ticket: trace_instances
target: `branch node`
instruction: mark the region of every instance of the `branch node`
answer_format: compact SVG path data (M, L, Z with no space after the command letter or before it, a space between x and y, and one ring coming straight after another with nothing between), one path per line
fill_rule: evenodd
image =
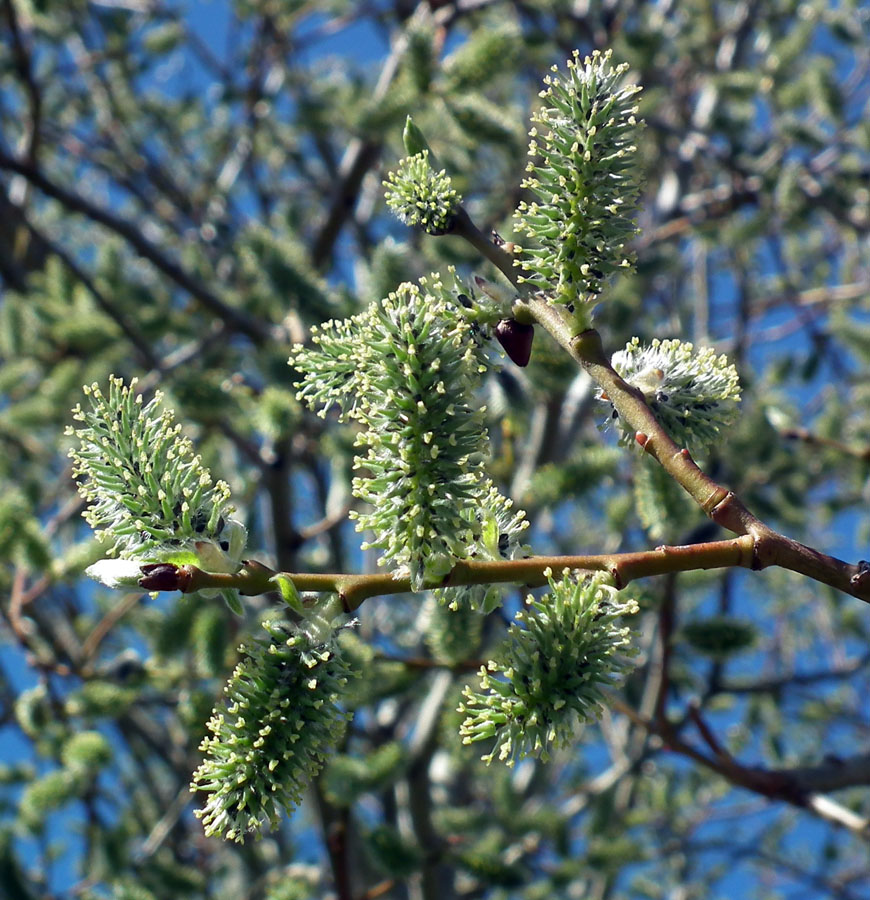
M738 533L746 533L745 528L739 531L735 528L732 528L725 520L729 507L735 496L733 492L724 488L719 487L705 503L702 508L714 522Z
M706 743L715 756L728 763L735 763L732 755L721 745L716 736L703 718L697 700L689 704L688 713Z

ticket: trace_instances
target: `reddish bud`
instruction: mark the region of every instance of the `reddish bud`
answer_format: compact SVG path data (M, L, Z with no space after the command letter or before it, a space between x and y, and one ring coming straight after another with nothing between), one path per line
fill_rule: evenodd
M142 576L139 580L139 586L147 590L162 591L182 590L182 584L186 579L182 578L182 573L179 567L171 563L153 563L140 566Z
M532 325L521 323L514 319L502 319L495 328L495 336L511 360L520 367L526 367L530 360L534 329Z

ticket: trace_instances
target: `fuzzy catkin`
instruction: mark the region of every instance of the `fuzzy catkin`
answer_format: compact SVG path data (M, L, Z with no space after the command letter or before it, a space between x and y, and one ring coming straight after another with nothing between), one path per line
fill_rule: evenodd
M430 165L429 150L425 149L400 161L397 171L390 172L384 184L386 204L404 224L413 227L420 227L430 235L441 235L449 231L462 199L453 187L450 178L443 169L437 172Z
M303 374L298 396L314 408L338 402L346 416L362 425L356 444L364 449L355 459L355 468L366 473L353 479L353 494L368 505L352 514L359 530L373 533L364 547L381 549L379 564L391 566L397 577L410 576L413 590L422 590L428 579L436 579L448 571L456 559L464 558L476 539L474 511L490 485L483 467L487 449L487 436L474 394L488 366L483 329L467 316L465 306L435 277L421 279L419 284L406 283L353 319L325 325L316 335L317 349L296 348L290 362Z
M529 595L527 609L519 612L498 655L479 671L480 691L467 685L459 711L466 716L459 730L465 744L492 739L494 748L481 758L489 764L496 756L510 764L532 754L546 761L552 748L569 744L578 725L597 720L606 704L602 688L616 687L631 668L630 629L622 624L621 617L638 612L635 600L621 597L604 574L578 578L566 571L558 582L549 576L549 591L539 598Z
M157 412L161 397L159 391L148 404L135 390L136 380L125 386L122 379L111 376L107 396L97 384L84 387L90 408L76 407L72 414L82 427L67 429L67 434L78 438L79 446L70 451L74 474L84 479L79 485L80 494L91 503L83 515L99 536L114 539L114 550L129 558L152 559L158 549L183 546L194 541L220 543L232 510L229 488L223 481L214 482L170 411Z
M690 342L654 339L649 345L643 345L636 336L624 348L613 355L611 364L620 376L643 393L652 411L674 440L694 451L704 450L716 439L722 429L735 421L740 399L740 388L737 370L724 355L717 355L713 349L706 347L696 349ZM611 416L609 421L622 428L623 443L634 442L634 429L623 427L620 418Z
M200 748L207 756L194 775L191 790L208 794L204 807L195 814L202 819L206 835L219 835L242 844L249 833L259 834L263 826L276 827L282 810L289 811L298 806L310 778L316 774L341 734L349 715L338 705L351 672L332 637L318 643L302 631L284 622L266 621L263 626L268 636L242 648L244 655L225 687L226 705L215 709L207 725L211 734L204 739Z
M555 66L552 75L544 79L543 104L533 117L527 178L523 184L537 199L519 204L515 217L517 230L530 238L520 250L516 263L525 273L520 280L541 291L554 302L573 307L579 320L588 321L591 309L610 276L633 265L627 245L637 231L634 215L640 189L635 142L642 124L637 118L636 97L641 87L622 82L628 65L611 66L611 51L594 53L582 59L576 50L562 75Z

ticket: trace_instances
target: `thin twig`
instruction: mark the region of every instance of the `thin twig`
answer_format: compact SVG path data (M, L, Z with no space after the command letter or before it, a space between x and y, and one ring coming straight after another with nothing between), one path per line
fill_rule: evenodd
M92 630L82 645L82 664L86 666L96 653L101 643L112 629L122 620L124 616L140 602L145 593L141 591L124 595L119 602L109 609ZM83 671L82 673L86 678L89 673Z
M618 698L612 696L608 699L614 709L630 718L632 722L659 736L665 743L666 748L690 758L720 775L733 784L774 800L782 801L803 809L808 809L826 820L847 828L858 836L870 841L870 821L853 813L830 798L821 795L811 788L813 774L817 775L822 768L771 770L741 765L731 756L705 726L707 743L714 749L715 757L706 756L679 736L670 722L658 722L645 718ZM843 779L835 783L834 787L845 787L870 782L870 757L855 758L848 770L853 772L854 780L847 784Z
M601 571L610 574L619 589L638 578L670 572L752 565L753 538L746 536L719 541L682 546L661 546L653 550L613 554L573 556L539 556L513 560L491 561L459 560L443 578L425 584L427 589L476 584L513 583L533 587L546 585L550 573L560 574L563 570ZM237 590L248 597L277 590L276 576L289 579L299 592L337 592L346 612L352 612L370 597L405 593L411 590L410 579L387 574L309 573L279 573L255 561L247 561L238 573L209 573L191 565L153 564L140 584L148 590L177 590L187 593L210 588Z
M834 449L847 456L851 456L863 461L870 461L870 446L855 446L811 432L805 428L794 427L796 428L784 428L779 432L782 437L789 440L799 440L810 446L822 446Z
M781 676L755 681L735 681L721 682L707 695L743 693L777 693L787 688L815 684L822 681L850 678L862 669L870 665L870 652L865 654L837 668L805 672L793 672Z
M689 705L688 710L688 715L711 750L719 759L733 762L733 758L729 752L721 745L714 733L702 716L698 703L694 702Z

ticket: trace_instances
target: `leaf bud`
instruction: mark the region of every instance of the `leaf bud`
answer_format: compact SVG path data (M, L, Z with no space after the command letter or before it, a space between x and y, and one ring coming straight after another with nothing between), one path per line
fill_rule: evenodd
M519 367L526 367L530 360L534 331L533 325L522 323L514 319L502 319L495 328L495 336L504 349L510 359Z
M171 563L153 563L140 566L142 576L138 582L139 586L149 591L172 591L176 590L183 591L189 582L190 576L184 569Z

